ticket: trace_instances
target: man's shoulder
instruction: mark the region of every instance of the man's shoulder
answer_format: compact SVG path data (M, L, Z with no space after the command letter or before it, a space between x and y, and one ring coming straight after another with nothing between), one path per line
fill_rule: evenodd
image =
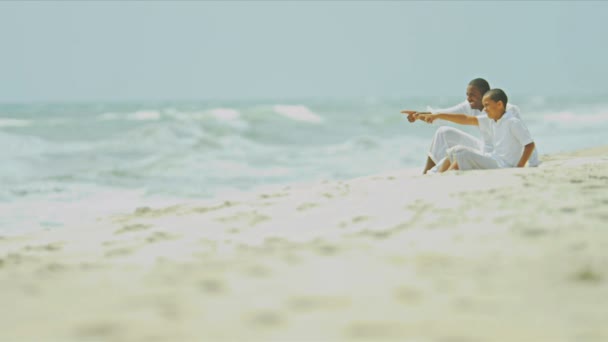
M456 106L462 109L462 111L466 114L471 114L472 110L472 109L469 102L465 100L465 101L458 103Z
M469 114L471 110L470 104L466 101L463 101L451 107L445 108L432 108L434 107L427 106L427 110L434 114L437 113L460 113Z
M512 112L514 116L519 117L521 112L520 113L520 108L516 105L508 103L506 107L507 111Z

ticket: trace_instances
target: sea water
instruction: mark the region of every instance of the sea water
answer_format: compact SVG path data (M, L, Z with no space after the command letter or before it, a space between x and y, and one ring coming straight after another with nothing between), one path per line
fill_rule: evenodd
M210 199L269 186L347 179L398 169L415 168L422 171L430 141L437 126L421 122L409 123L399 111L403 109L424 110L427 106L448 107L464 100L459 97L438 98L379 98L234 101L101 103L0 104L0 236L75 225L114 213L132 212L137 206L185 202L192 199ZM518 106L541 155L568 151L608 144L608 97L521 97L513 101ZM479 137L475 127L464 127L465 131Z

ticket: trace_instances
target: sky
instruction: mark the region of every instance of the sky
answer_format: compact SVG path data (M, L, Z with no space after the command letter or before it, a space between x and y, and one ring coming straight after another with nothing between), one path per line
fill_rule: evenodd
M191 100L430 96L462 95L469 80L480 76L509 93L532 95L573 95L608 94L608 43L608 2L542 1L535 2L513 1L496 2L464 1L398 2L326 1L130 2L109 1L101 2L0 2L0 102L76 101Z

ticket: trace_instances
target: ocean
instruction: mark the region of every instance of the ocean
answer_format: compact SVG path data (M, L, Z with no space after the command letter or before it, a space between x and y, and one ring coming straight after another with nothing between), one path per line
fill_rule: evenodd
M429 105L442 108L464 101L463 97L436 98L384 98L242 101L107 103L0 104L0 236L20 234L40 230L74 226L116 213L132 212L136 207L169 205L196 199L224 198L264 187L347 179L398 169L421 173L430 141L437 126L421 122L409 123L399 111L403 109L424 110ZM541 155L568 151L608 144L608 97L541 97L514 98ZM475 127L464 127L467 132L479 137Z

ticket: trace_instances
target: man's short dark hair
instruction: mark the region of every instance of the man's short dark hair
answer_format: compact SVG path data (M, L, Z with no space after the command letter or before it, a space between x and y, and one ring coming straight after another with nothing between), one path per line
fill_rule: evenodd
M478 78L474 79L469 82L469 85L479 89L482 95L486 93L486 92L490 90L490 86L488 82L485 79L481 78Z
M505 107L506 107L508 100L508 98L506 94L502 89L497 88L487 91L484 95L484 97L487 96L492 100L496 102L501 101L502 101Z

